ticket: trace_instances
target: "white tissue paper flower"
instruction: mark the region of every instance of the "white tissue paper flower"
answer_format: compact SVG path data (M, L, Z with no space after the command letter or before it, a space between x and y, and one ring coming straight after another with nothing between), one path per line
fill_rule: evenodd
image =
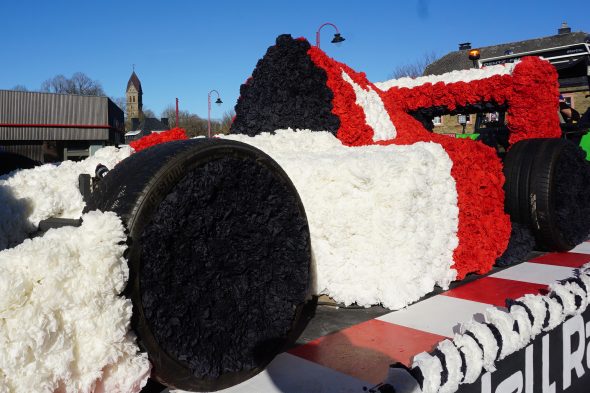
M398 309L406 306L432 291L435 285L446 287L456 276L456 270L452 268L454 250L458 244L457 232L458 220L457 194L455 182L450 173L452 162L442 147L434 143L421 142L406 146L379 146L345 147L332 133L287 129L251 137L244 135L230 135L222 137L253 145L271 156L285 171L294 184L303 202L310 227L312 251L317 277L316 293L327 294L339 302L367 306L380 303L391 309Z
M85 205L78 187L78 175L83 174L89 174L93 176L97 165L102 164L111 169L119 162L130 155L132 150L128 145L117 148L109 146L99 150L92 156L80 162L66 161L56 164L46 164L30 169L23 169L0 177L0 236L0 250L16 245L26 238L28 234L35 231L40 221L49 217L72 218L79 218Z
M65 392L92 392L104 372L110 392L138 392L147 380L150 365L145 355L138 354L138 348L129 332L132 307L130 300L119 296L129 278L127 264L123 256L126 237L121 220L112 212L103 213L97 211L84 214L81 227L66 227L50 230L41 237L26 240L17 247L0 252L0 383L6 393L45 392L52 393L57 390Z

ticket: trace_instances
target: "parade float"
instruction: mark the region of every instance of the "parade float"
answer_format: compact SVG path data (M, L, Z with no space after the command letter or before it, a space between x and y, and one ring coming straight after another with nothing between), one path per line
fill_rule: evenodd
M213 391L239 384L262 370L280 352L292 344L314 313L314 295L327 294L340 303L400 309L418 300L438 286L443 288L471 273L486 274L495 263L506 265L519 261L534 248L565 252L585 240L590 230L590 170L580 149L559 137L556 72L550 64L539 58L524 58L518 63L417 79L370 83L364 74L334 60L305 40L282 34L264 56L241 89L231 135L210 139L187 140L179 130L136 142L136 150L108 148L81 163L64 162L11 173L0 179L0 195L6 208L0 226L1 295L0 314L2 348L0 352L0 378L7 391L139 391L148 374L168 387L194 391ZM549 331L587 306L586 272L554 289L555 296L511 302L510 313L490 312L488 325L468 325L463 336L442 345L436 354L419 356L412 369L394 369L424 392L450 392L477 379L481 371L522 348L542 331ZM500 155L497 145L433 134L424 127L424 119L432 114L506 110L509 148ZM83 218L78 226L55 229L25 241L49 217ZM53 267L40 275L31 260ZM94 173L99 163L111 171ZM29 356L14 356L25 348Z

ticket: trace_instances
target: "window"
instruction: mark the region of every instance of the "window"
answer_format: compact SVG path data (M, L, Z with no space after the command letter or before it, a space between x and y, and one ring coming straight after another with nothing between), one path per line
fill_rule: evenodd
M471 124L471 118L470 114L460 114L458 115L457 116L457 123L461 125L464 120L465 124Z
M504 121L505 117L505 112L484 112L476 115L475 120L475 133L485 129L497 129L505 127Z
M434 126L441 126L443 124L443 120L442 116L435 116L432 120L432 122Z
M497 125L502 122L501 121L501 117L499 112L492 112L488 113L484 113L483 124L490 125Z
M560 95L559 103L559 107L560 123L575 124L579 122L581 117L578 111L576 111L575 106L574 97L571 95Z

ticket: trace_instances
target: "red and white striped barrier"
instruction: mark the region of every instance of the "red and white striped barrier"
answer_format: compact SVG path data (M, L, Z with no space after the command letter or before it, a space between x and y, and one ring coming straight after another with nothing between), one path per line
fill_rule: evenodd
M585 242L568 253L549 253L418 302L402 310L395 311L312 341L278 356L265 371L250 380L222 392L292 393L349 392L361 393L364 387L369 387L386 380L389 365L398 362L410 367L415 356L425 351L431 351L442 341L453 338L458 331L459 325L472 319L483 320L483 316L490 307L504 308L506 299L515 299L528 294L537 294L547 291L550 284L573 276L574 270L590 262L590 242ZM503 373L500 368L494 373L485 373L477 381L477 386L471 386L473 392L489 393L503 390L486 390L494 377ZM569 384L576 387L583 381L574 364ZM536 386L534 390L518 390L526 393L540 391ZM409 393L400 390L395 393ZM586 363L584 370L588 376ZM540 368L534 372L542 373Z

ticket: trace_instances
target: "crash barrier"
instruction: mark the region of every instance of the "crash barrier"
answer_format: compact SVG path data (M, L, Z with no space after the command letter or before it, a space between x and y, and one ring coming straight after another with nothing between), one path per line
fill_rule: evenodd
M590 287L589 264L574 272L574 276L551 285L546 295L526 295L516 300L506 299L507 311L490 307L486 312L484 321L470 321L461 325L460 330L452 339L443 341L430 353L425 352L415 356L411 368L397 363L391 366L386 382L369 391L374 392L387 392L394 388L397 393L431 393L548 392L586 392L588 384L588 337L587 322L590 317L590 311L587 307Z

